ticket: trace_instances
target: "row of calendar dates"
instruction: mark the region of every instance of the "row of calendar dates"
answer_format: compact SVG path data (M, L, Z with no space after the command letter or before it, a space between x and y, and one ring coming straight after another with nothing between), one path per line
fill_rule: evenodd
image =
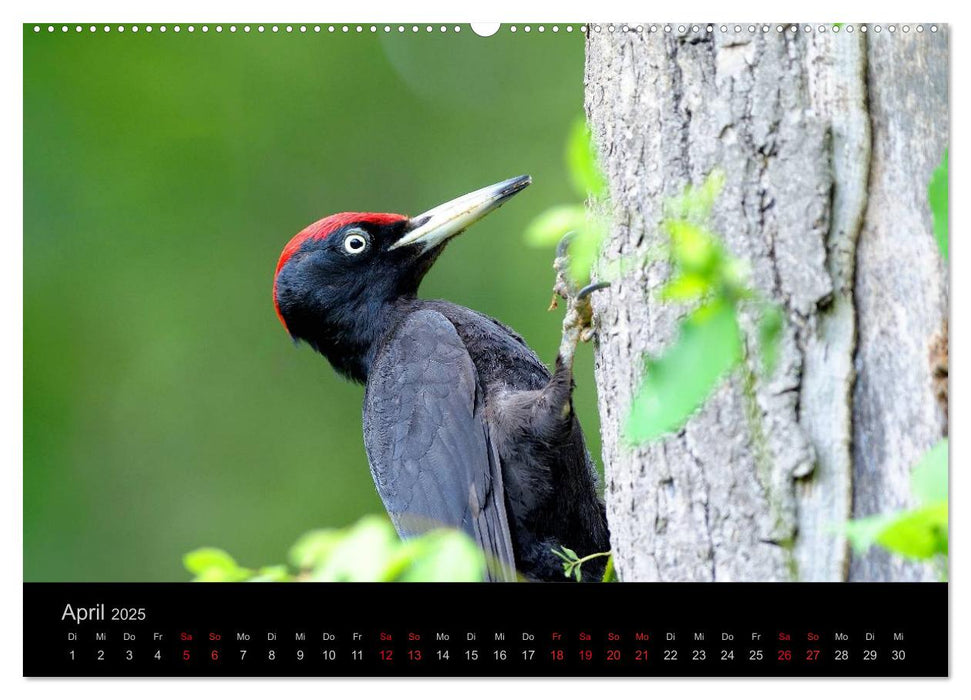
M589 648L494 648L472 647L444 648L440 647L378 648L250 647L189 647L172 649L159 647L81 647L66 648L67 661L115 661L130 662L141 661L197 663L231 663L293 661L299 662L374 661L386 664L460 661L470 663L485 660L496 662L518 661L578 662L693 663L724 662L773 663L815 663L825 659L834 662L902 662L907 660L907 648L900 646L883 648L874 646L857 648L839 647L761 648L705 647L629 648L619 647Z

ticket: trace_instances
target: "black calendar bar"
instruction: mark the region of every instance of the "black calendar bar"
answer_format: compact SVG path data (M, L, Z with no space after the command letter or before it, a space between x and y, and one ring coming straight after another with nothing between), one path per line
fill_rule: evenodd
M861 676L947 676L948 584L316 584L312 583L164 584L66 584L30 583L24 584L25 676Z

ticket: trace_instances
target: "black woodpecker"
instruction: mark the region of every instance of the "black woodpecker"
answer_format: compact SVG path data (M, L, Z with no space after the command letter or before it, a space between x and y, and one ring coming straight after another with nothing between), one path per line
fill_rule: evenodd
M565 276L566 246L558 249L556 291L568 301L562 341L552 374L516 332L489 316L443 300L418 299L418 286L448 241L530 184L529 176L521 176L469 193L412 218L396 214L340 213L315 222L287 242L276 268L273 293L277 315L293 339L307 342L347 378L366 385L363 412L364 441L374 483L399 534L406 538L443 525L466 531L487 554L489 580L565 581L563 567L552 550L564 545L582 556L610 549L604 506L597 493L597 477L572 405L574 351L579 340L591 335L589 294L597 285L576 291ZM582 566L584 581L600 580L606 559L598 556Z

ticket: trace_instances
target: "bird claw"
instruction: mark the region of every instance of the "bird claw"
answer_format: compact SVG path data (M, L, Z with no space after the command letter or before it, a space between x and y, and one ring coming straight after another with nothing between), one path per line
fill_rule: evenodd
M592 283L585 286L576 293L575 299L580 300L585 298L595 291L607 288L610 286L610 282L595 282L597 283Z
M589 298L592 293L610 286L608 282L595 282L578 289L570 276L569 270L570 266L569 246L574 236L574 232L567 232L557 245L553 267L557 274L553 287L553 295L549 310L555 310L558 305L558 296L567 301L567 310L563 320L563 337L561 342L560 355L566 362L572 362L573 353L578 342L587 342L595 335L592 323L592 306Z
M571 242L575 237L576 233L575 231L569 231L565 234L564 234L558 243L556 249L555 257L557 258L568 257L568 249Z

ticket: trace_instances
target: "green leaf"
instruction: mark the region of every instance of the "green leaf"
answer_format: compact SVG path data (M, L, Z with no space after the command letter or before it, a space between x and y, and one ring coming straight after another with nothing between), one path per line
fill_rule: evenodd
M251 582L285 582L294 580L288 569L285 565L262 566L252 577L248 579Z
M948 504L944 501L901 514L877 535L877 542L889 550L910 558L927 559L939 554L948 554Z
M574 189L580 198L601 198L606 194L607 190L606 182L598 166L596 152L586 120L581 117L572 126L567 142L566 157L567 169Z
M778 350L783 324L783 315L778 306L768 304L763 307L758 324L758 337L759 349L762 362L763 373L767 376L773 374L778 358Z
M847 521L844 530L850 544L857 553L863 553L876 542L878 537L895 519L897 515L875 515Z
M701 298L710 292L712 288L711 280L705 276L694 273L685 273L679 275L667 283L660 292L660 298L669 301L693 301Z
M575 551L571 549L564 546L561 546L562 551L569 557L571 561L576 561L580 558Z
M714 269L723 257L720 242L712 235L699 225L686 220L669 220L664 222L664 226L671 239L671 252L674 263L684 272L698 275L712 281Z
M918 559L925 559L948 554L949 545L948 520L948 439L944 438L924 454L912 471L911 480L913 493L923 505L917 509L883 515L878 515L851 521L846 526L847 536L856 551L862 551L875 544L906 557Z
M311 579L315 581L351 581L355 582L384 581L384 576L399 544L398 536L391 525L385 518L378 516L366 516L348 530L343 531L343 535L327 556L312 572Z
M580 229L586 225L587 215L584 206L580 204L564 205L551 207L540 214L529 224L524 234L524 239L527 244L534 247L554 247L567 232Z
M740 362L742 355L741 335L733 306L723 300L717 300L697 309L682 321L678 340L658 358L648 360L644 382L635 397L625 428L625 438L634 444L659 437L679 429L710 394L724 376Z
M252 571L238 565L234 558L222 549L210 547L196 549L183 556L183 564L188 571L193 574L195 581L244 581L252 575Z
M346 531L334 529L321 529L306 533L291 547L288 558L292 566L298 570L312 570L323 564L346 535Z
M948 498L948 439L944 438L924 454L918 464L914 467L911 477L911 483L914 494L922 504L931 504L943 501L946 502Z
M483 582L486 568L485 556L470 537L463 532L456 530L433 531L404 543L402 550L406 552L407 564L393 580L413 582Z
M616 570L615 572L613 555L611 554L607 557L607 561L602 579L602 583L617 582Z
M190 573L197 574L210 568L229 569L234 569L238 566L234 558L222 549L211 547L204 547L192 551L183 556L183 563L185 567Z
M582 578L582 574L581 567L577 566L574 570L575 579L577 582L581 582Z
M948 152L946 148L940 164L933 174L928 187L928 199L932 215L934 235L941 254L946 262L949 257L949 202L948 179Z

